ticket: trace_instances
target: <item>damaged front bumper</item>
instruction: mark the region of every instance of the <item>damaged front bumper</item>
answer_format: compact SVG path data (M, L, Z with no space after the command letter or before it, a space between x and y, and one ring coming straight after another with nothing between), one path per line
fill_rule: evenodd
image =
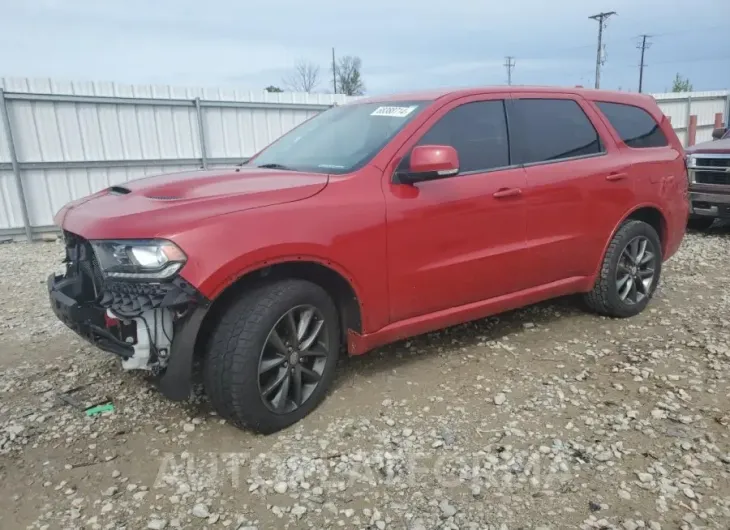
M51 306L55 314L66 326L97 347L121 357L123 368L149 370L155 375L161 392L171 400L184 400L190 395L194 349L200 327L210 302L180 276L164 282L125 281L104 279L99 271L90 245L80 237L67 233L67 248L66 271L62 274L50 274L47 285Z

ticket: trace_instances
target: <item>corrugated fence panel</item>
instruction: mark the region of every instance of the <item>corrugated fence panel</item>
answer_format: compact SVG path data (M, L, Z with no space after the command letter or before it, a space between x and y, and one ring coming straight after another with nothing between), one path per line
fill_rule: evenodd
M8 140L2 120L2 109L0 109L0 163L10 163L11 159L10 154L9 144ZM0 87L2 87L1 83Z
M282 109L274 111L267 109L206 108L204 114L205 130L209 156L214 158L233 157L248 157L254 154L277 138L290 130L314 114L306 110L298 110Z
M30 221L33 226L47 226L53 224L53 215L64 205L72 200L85 196L115 184L121 184L130 180L152 175L164 173L170 173L199 168L197 166L168 165L170 166L154 166L132 167L46 170L24 170L24 187L29 210ZM15 218L17 222L14 226L22 226L22 221L18 212ZM5 220L0 214L0 224ZM9 180L12 184L12 173Z
M237 89L182 87L159 85L133 85L103 82L78 82L47 79L0 78L0 86L8 95L7 103L21 175L30 224L39 227L51 224L53 215L64 204L110 185L147 175L199 168L203 157L197 111L194 100L200 98L203 127L206 143L206 157L212 165L223 165L221 159L230 159L229 164L254 154L279 136L332 103L344 103L351 99L341 95L254 92ZM0 216L0 233L23 228L23 217L14 175L10 169L10 151L4 128L0 127ZM109 100L69 101L55 100L47 95L70 96L88 96L153 100L137 103ZM252 108L246 102L262 103L266 107ZM26 99L13 98L13 94L30 94ZM50 167L38 167L39 163L56 164ZM147 165L146 160L165 162Z
M671 118L672 127L676 129L681 128L686 128L688 124L687 103L686 101L676 101L666 102L658 101L659 106L665 115Z
M23 221L21 207L19 200L19 195L17 191L14 174L10 171L0 171L0 229L23 228Z
M714 127L716 113L725 113L724 101L720 100L702 100L692 103L692 113L697 115L697 122L698 124L696 138L696 143L712 140L711 134Z
M695 141L697 143L712 140L711 135L714 124L716 112L723 114L723 119L727 122L728 102L730 91L712 91L709 92L675 93L657 94L653 95L665 115L671 117L672 125L683 144L687 146L688 135L687 131L689 114L697 116L697 129Z
M209 156L214 158L237 157L250 157L277 138L317 113L303 108L291 109L283 106L279 109L215 108L205 108L204 115L205 130ZM346 97L321 94L267 93L263 100L271 103L294 104L329 105L335 102L342 103L346 102ZM221 89L205 91L205 100L240 101L255 101L253 94L233 90L229 91Z
M177 87L162 85L133 85L103 82L78 82L49 79L0 78L0 88L4 88L31 227L42 227L52 224L53 214L66 203L108 186L147 175L198 168L206 160L211 167L238 163L241 158L250 157L277 138L332 104L342 104L354 99L341 95L289 93L272 93L226 88ZM696 142L709 140L716 112L727 112L728 91L654 95L664 113L670 117L679 137L687 145L688 99L691 98L691 111L698 119ZM0 233L22 233L24 224L21 204L11 164L9 145L4 129L0 126ZM199 98L205 153L202 146L195 98ZM90 96L103 99L77 99Z

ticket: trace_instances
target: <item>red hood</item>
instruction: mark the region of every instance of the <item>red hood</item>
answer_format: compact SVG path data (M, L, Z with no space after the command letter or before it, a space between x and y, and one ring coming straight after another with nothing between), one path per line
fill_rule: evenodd
M169 237L185 228L186 224L237 211L302 200L314 195L327 185L329 175L242 167L164 174L140 179L120 184L67 204L56 215L53 221L64 229L90 239L99 238L134 238Z
M705 153L713 153L720 154L725 153L730 154L730 138L726 138L724 139L716 140L700 143L685 149L686 153L690 154Z

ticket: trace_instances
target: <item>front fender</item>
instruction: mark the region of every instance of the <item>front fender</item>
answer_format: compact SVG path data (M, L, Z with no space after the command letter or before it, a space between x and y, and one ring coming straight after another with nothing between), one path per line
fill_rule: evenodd
M278 264L300 262L316 263L334 271L347 280L360 300L363 293L361 287L352 273L343 265L336 260L326 256L321 247L314 245L309 248L303 248L299 243L296 248L288 249L275 246L240 256L223 265L214 273L200 283L199 289L209 299L214 300L230 286L245 276L252 273Z
M215 300L228 287L246 275L266 267L287 262L310 262L326 267L339 275L349 284L360 302L363 329L370 331L379 329L389 323L386 229L382 205L363 198L363 203L351 202L344 213L339 196L330 200L323 193L314 198L282 206L275 206L207 220L193 229L168 236L188 255L188 261L181 271L181 275L208 299Z

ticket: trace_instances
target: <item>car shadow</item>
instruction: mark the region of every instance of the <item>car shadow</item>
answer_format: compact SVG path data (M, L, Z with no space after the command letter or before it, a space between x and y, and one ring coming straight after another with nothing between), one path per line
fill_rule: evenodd
M720 237L725 238L730 237L730 220L717 220L710 228L702 230L694 230L688 229L687 232L689 234L702 235L709 237Z

